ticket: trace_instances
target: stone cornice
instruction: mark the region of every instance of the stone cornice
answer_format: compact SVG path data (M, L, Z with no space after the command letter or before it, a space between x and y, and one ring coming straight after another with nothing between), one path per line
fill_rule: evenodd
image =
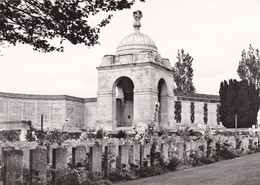
M137 67L141 66L139 67L146 66L151 66L162 69L168 72L173 72L172 70L156 63L152 62L140 62L136 63L122 64L115 65L117 64L106 66L101 66L95 67L99 70L107 70L116 69L116 68L118 69L128 67Z
M27 94L9 93L4 92L0 92L0 99L1 97L6 98L20 99L37 100L67 100L80 102L84 103L85 102L95 102L96 100L96 98L82 98L66 95L43 95Z
M219 96L215 95L204 94L194 93L188 93L178 92L174 92L176 97L177 97L177 100L187 101L206 102L219 103L220 101L220 100Z

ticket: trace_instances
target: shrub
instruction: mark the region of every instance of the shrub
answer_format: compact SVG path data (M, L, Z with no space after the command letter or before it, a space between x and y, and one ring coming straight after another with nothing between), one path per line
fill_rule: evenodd
M135 175L136 174L134 174L129 171L123 171L119 172L113 171L114 172L110 172L108 176L108 179L112 182L116 182L125 181L132 180L136 178Z
M231 148L229 143L226 143L226 142L222 144L219 142L217 142L215 146L216 146L214 157L215 157L216 161L223 160L232 159L238 157L239 157L239 156L238 152L234 149Z
M166 168L171 171L176 171L176 170L180 163L180 161L177 157L173 157L172 160L171 158L169 162L166 166Z
M126 131L120 130L119 130L114 137L116 138L120 138L118 139L123 138L125 139L127 136Z
M5 142L8 141L12 142L17 141L21 140L20 139L20 131L16 130L2 130L4 131L0 131L0 140Z
M105 136L102 135L104 134L102 129L99 129L96 134L95 137L97 139L101 139Z
M135 171L136 176L141 178L153 176L162 174L166 173L166 170L160 167L152 166L148 166L150 167L142 167L136 170Z

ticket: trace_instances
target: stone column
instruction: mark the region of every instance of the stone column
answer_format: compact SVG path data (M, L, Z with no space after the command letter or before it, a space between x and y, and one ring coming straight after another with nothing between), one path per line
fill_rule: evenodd
M4 165L3 184L5 185L22 185L23 173L23 151L19 150L11 150L9 151L4 151Z
M79 146L77 147L73 147L72 150L72 166L75 167L82 167L86 159L86 148L83 146Z
M32 177L31 180L30 184L36 184L34 183L45 185L47 180L46 178L47 170L47 151L46 149L38 148L39 149L34 149L30 150L30 157L29 172ZM36 178L39 178L39 181L35 181Z

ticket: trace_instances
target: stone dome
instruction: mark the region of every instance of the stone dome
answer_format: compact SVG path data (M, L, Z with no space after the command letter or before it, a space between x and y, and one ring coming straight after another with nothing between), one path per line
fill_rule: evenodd
M118 55L123 54L129 54L138 53L144 51L150 51L158 53L157 52L157 48L155 44L152 39L144 34L141 33L140 30L141 25L140 20L141 19L143 15L141 11L137 11L133 12L134 19L134 23L133 26L135 30L134 33L131 34L126 36L120 43L117 48L117 52L116 52Z
M151 38L146 35L141 33L139 30L135 30L134 33L131 34L126 36L120 43L117 48L117 54L129 54L144 51L150 51L158 53L157 52L157 48L155 44Z

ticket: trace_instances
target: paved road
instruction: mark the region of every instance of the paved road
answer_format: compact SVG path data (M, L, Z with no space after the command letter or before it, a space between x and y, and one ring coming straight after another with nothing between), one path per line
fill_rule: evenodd
M157 184L164 185L260 185L260 153L255 153L257 154L253 154L231 160L228 160L212 164L188 169L174 172L152 177L135 180L117 184L118 185L133 185L137 184L142 185L159 185Z

